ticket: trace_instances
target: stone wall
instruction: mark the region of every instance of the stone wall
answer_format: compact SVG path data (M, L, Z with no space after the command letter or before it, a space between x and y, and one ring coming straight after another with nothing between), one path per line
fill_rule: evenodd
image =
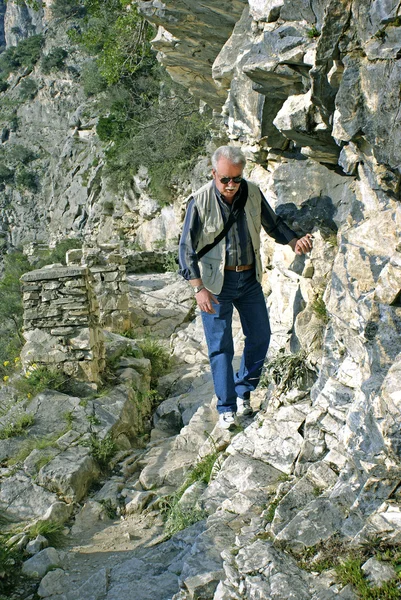
M89 268L93 283L93 290L99 305L99 322L101 327L115 332L123 332L129 330L131 326L131 320L128 308L128 288L126 280L126 260L118 251L118 246L110 245L97 248L87 248L83 250L72 250L67 253L66 259L69 266L80 264Z
M104 349L103 334L99 324L99 310L97 300L93 293L93 283L92 276L88 268L79 266L67 267L60 265L50 265L44 268L26 273L21 279L24 305L24 336L27 341L20 355L25 369L33 363L53 367L60 367L68 376L81 380L97 383L104 368Z

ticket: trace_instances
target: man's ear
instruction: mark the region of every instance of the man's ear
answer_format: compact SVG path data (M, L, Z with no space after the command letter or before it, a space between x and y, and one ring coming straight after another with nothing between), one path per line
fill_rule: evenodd
M212 175L213 179L216 179L216 173L215 169L212 169Z

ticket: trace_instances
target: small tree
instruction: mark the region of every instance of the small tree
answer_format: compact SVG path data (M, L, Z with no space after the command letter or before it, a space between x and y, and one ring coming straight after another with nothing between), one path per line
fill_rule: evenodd
M30 100L34 98L38 90L38 86L36 81L32 78L27 78L22 80L20 84L19 89L20 98L25 101L26 100Z
M62 69L65 64L65 60L69 53L64 49L60 47L57 47L52 50L47 55L43 57L41 63L42 70L46 75L52 70Z
M85 9L82 2L79 0L54 0L51 7L52 14L54 18L65 19L76 17L81 17L85 13Z

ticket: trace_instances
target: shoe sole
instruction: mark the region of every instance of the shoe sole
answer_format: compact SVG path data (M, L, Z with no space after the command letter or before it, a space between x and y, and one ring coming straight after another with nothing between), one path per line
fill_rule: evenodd
M237 411L237 416L248 416L253 414L253 412L252 408L245 408L245 409L241 411Z

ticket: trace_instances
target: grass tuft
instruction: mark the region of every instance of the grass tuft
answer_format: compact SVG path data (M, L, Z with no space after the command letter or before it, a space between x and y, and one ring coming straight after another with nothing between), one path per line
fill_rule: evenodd
M48 541L50 546L55 547L61 547L65 545L66 541L65 536L63 533L64 526L62 524L46 521L39 521L32 526L31 526L28 532L28 535L31 540L35 539L39 535L45 537Z
M210 482L219 453L216 449L213 452L206 456L195 465L189 472L184 482L174 495L167 499L164 506L163 511L166 515L165 530L166 535L170 537L176 533L203 519L207 516L206 512L195 506L184 508L180 505L180 500L187 489L194 483L199 481L207 484Z
M26 430L33 425L34 421L34 416L30 414L20 416L17 420L6 425L0 432L0 439L2 440L20 436L26 434Z

